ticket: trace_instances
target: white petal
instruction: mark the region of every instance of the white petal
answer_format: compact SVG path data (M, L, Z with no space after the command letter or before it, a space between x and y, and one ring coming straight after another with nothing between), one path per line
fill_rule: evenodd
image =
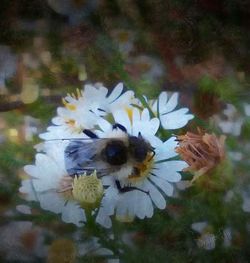
M104 176L100 179L102 179L102 183L104 186L108 186L112 185L114 181L114 177L112 176L110 176L106 175L108 176Z
M32 185L32 180L30 179L26 180L23 180L21 184L21 187L19 189L20 192L26 194L25 199L29 201L38 201L37 198L36 194L34 190L33 183Z
M92 85L88 84L87 83L84 87L84 96L86 99L84 100L88 101L86 102L94 100L98 97L99 98L105 98L108 92L107 88L103 87L105 86L100 86L96 87Z
M117 215L122 217L127 216L128 211L128 207L127 198L126 198L128 193L124 193L120 195L119 196L119 200L117 202L116 213Z
M116 203L119 197L119 194L117 188L110 186L105 192L104 197L103 197L101 205L107 215L113 215L114 213Z
M194 116L191 114L185 114L189 111L188 110L187 108L183 108L160 116L160 118L162 125L165 129L177 129L182 127L186 125L188 121L192 119Z
M136 210L135 212L138 217L138 218L143 219L146 217L151 217L153 213L153 206L150 197L144 193L140 191L134 191L135 195L134 203L136 204Z
M162 107L162 109L164 109L163 113L162 111L161 113L161 107L159 108L160 110L160 114L162 114L172 111L176 108L178 100L178 93L174 93L170 98L164 107Z
M112 222L110 218L106 213L105 209L104 209L101 207L98 212L96 219L96 222L105 227L106 228L110 228L112 226Z
M164 110L165 112L165 108L167 103L168 97L167 92L164 92L160 93L160 94L158 98L158 102L156 101L158 103L158 107L160 112ZM157 110L157 105L155 105L156 107L156 112Z
M132 132L133 135L138 136L139 132L145 137L145 136L150 135L154 135L157 131L159 127L159 123L160 123L158 118L154 118L149 121L140 121L142 120L137 121L133 121L133 125Z
M146 181L145 186L148 190L151 198L155 205L160 209L164 209L166 206L166 202L162 195L157 189L151 182L147 180L147 183Z
M141 118L139 109L135 108L133 108L132 117L132 123L134 127L134 124L140 122L140 118Z
M160 145L164 144L163 143L157 136L149 134L142 134L145 139L150 142L151 146L153 146L156 150Z
M33 177L35 177L35 175L37 170L35 165L25 165L24 167L24 171L29 175Z
M97 124L101 129L103 132L108 132L112 130L112 125L106 120L102 118L99 118Z
M43 147L42 151L46 153L46 156L51 159L55 165L60 167L63 173L65 173L66 172L64 162L64 152L70 141L68 140L58 140L56 141L46 141L43 143ZM40 165L44 166L44 163L42 162L41 161Z
M144 109L141 114L141 120L144 121L149 121L150 119L150 117L148 109Z
M159 119L158 118L154 118L150 120L150 129L149 133L153 134L157 134L156 133L158 130L160 123Z
M67 115L71 112L69 110L63 107L58 107L57 110L57 114L60 116L69 116Z
M153 205L151 199L152 198L145 198L144 201L144 208L146 216L146 217L151 218L153 215L154 210Z
M65 120L62 118L58 116L53 118L52 119L52 123L56 125L64 125L65 124Z
M181 176L178 172L178 171L182 171L184 168L188 167L187 163L183 161L167 161L161 163L155 164L155 168L157 168L153 170L153 172L155 175L160 177L170 182L177 182L181 180Z
M147 216L151 216L151 212L153 208L151 200L149 196L143 192L138 190L134 190L136 191L132 191L125 194L123 194L123 196L126 200L127 205L128 209L128 216L132 217L136 216L141 219L145 218ZM150 205L151 207L151 208L149 207ZM148 198L148 202L147 200Z
M137 201L138 203L137 196L137 191L130 191L132 192L128 192L124 194L123 195L126 200L127 205L128 209L128 215L132 217L134 217L136 215L137 209Z
M175 151L175 149L177 146L177 142L175 137L172 137L166 141L159 146L155 151L156 151L156 157L154 157L158 160L156 161L168 159L174 157L178 155Z
M120 83L116 85L116 86L111 93L108 98L109 103L111 103L115 101L117 99L118 99L121 94L123 90L123 83Z
M55 213L61 213L65 204L65 200L61 197L60 197L58 193L54 192L48 192L40 194L39 193L38 199L39 197L41 208L45 210L48 210Z
M118 110L114 112L113 115L116 123L118 123L124 126L127 130L127 132L131 134L131 125L130 120L127 113L123 110Z
M64 126L51 126L47 128L48 132L43 133L39 135L40 138L45 140L60 139L66 139L77 138L81 138L83 137L82 133L74 132L70 130L68 126L62 125Z
M112 112L118 108L121 107L125 107L131 104L134 97L134 92L132 91L128 91L124 93L110 105L111 110L110 111Z
M80 226L84 224L82 223L86 221L86 217L83 209L82 209L75 203L68 201L66 205L63 207L62 214L62 220L67 223L73 223L78 226Z
M163 191L166 195L171 196L173 195L173 186L165 180L159 177L155 176L151 176L150 179Z
M62 178L65 174L63 170L50 158L44 154L37 154L36 157L36 166L30 165L24 167L24 170L33 177L35 178L33 181L34 188L38 191L44 191L50 189L54 189L58 186L60 178Z

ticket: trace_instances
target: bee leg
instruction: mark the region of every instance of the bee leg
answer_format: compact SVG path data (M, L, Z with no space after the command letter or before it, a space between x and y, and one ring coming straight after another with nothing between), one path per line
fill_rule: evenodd
M149 162L153 159L156 153L157 152L155 152L153 147L151 147L150 151L153 153L149 160L147 161Z
M119 181L117 179L115 182L118 189L120 193L131 192L129 191L137 190L143 192L148 195L149 195L149 191L145 191L141 189L136 187L130 186L121 187L121 185Z
M90 130L88 129L84 129L82 132L86 135L91 138L96 139L98 138L98 136Z
M127 129L122 125L118 123L115 123L112 127L113 131L115 129L119 129L126 133L127 133Z
M97 109L98 111L106 113L106 111L104 109L98 108Z

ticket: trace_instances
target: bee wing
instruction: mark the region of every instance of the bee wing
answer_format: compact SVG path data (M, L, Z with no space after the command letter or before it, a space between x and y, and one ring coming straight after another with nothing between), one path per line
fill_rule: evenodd
M101 150L105 145L106 139L96 138L97 139L85 140L77 140L71 141L66 148L64 153L65 163L66 169L69 175L81 174L86 172L87 174L92 173L95 169L98 176L103 176L115 170L113 166L112 168L108 163L101 160Z

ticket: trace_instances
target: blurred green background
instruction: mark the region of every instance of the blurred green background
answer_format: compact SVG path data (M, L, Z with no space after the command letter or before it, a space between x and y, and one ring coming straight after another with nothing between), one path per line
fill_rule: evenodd
M250 2L231 0L226 1L212 0L168 0L133 0L19 0L13 1L1 0L0 17L0 218L0 262L195 262L250 262L250 256L250 181L249 177L250 165L250 63ZM21 180L24 176L23 165L33 162L35 153L33 146L39 142L38 134L46 129L65 95L83 87L85 83L101 82L110 88L121 81L138 95L144 94L153 99L163 90L180 92L180 104L188 107L197 117L186 129L175 133L181 134L187 130L196 131L197 126L218 134L226 134L227 164L211 178L213 185L197 184L191 188L183 190L179 184L174 198L169 198L166 210L156 211L153 218L127 224L115 222L111 232L91 224L84 229L78 229L74 226L64 224L58 216L41 210L38 204L24 201L18 192ZM183 174L183 179L190 179L190 174Z

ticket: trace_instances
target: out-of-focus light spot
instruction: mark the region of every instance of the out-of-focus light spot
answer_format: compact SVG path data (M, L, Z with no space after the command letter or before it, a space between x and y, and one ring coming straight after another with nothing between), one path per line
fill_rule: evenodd
M47 263L65 263L63 262L71 263L75 262L77 251L74 242L70 240L66 239L60 239L53 241L53 242L49 248L48 253Z
M7 136L9 141L11 142L18 143L20 138L19 137L19 133L17 129L11 128L7 130Z
M28 53L23 53L22 56L23 57L23 61L24 65L28 67L33 69L37 69L39 66L39 62L32 54Z
M80 81L83 81L87 79L87 74L86 70L85 65L80 65L79 68L79 72L78 77Z
M35 83L33 79L28 78L24 80L23 87L22 91L20 97L21 95L21 100L26 104L32 103L38 98L39 92L39 86Z
M60 72L60 66L54 63L54 65L53 63L50 67L50 71L55 74Z
M24 139L27 141L32 141L35 134L37 134L38 130L39 121L36 119L29 116L24 116L24 123L23 127Z
M51 53L49 51L45 51L41 53L41 58L42 62L46 65L49 65L51 62Z
M9 136L12 137L17 137L18 135L18 131L16 129L12 128L8 130Z

